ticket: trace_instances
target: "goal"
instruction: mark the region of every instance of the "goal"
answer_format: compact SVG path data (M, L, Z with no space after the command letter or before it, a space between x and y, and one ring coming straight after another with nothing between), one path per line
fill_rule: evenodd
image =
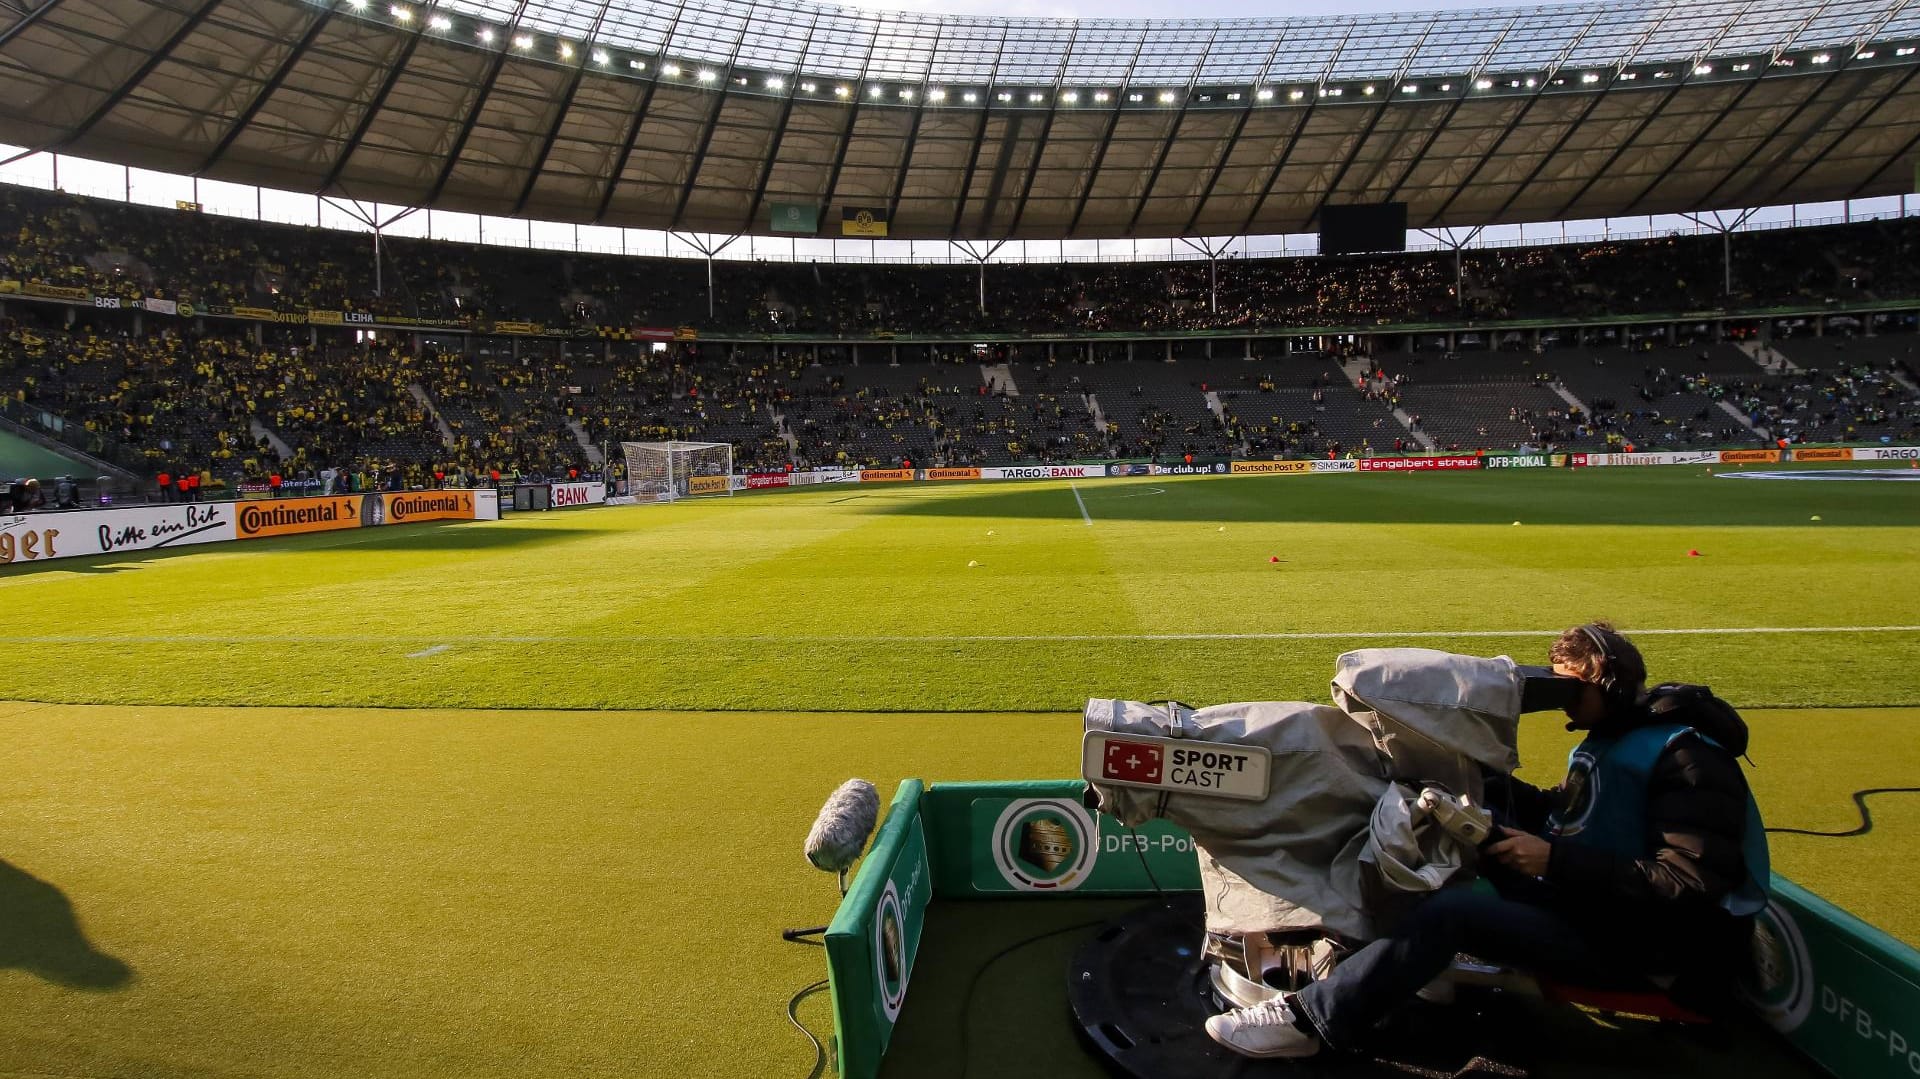
M623 442L629 493L637 502L664 502L692 496L731 495L732 445L723 443L669 441L665 442Z

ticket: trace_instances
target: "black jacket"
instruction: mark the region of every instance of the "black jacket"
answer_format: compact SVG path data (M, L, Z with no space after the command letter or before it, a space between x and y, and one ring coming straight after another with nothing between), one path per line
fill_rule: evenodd
M1690 725L1713 741L1689 733L1677 739L1661 754L1648 781L1646 856L1631 859L1584 845L1554 844L1546 877L1551 904L1581 924L1601 926L1666 958L1670 967L1692 967L1697 960L1723 961L1745 940L1747 921L1728 915L1719 904L1745 877L1743 846L1748 788L1738 760L1747 748L1747 728L1736 712L1704 687L1668 684L1654 688L1647 703L1610 719L1593 733L1613 736L1644 725ZM1505 776L1489 783L1488 802L1510 825L1540 834L1547 830L1547 817L1561 804L1562 788L1542 790Z

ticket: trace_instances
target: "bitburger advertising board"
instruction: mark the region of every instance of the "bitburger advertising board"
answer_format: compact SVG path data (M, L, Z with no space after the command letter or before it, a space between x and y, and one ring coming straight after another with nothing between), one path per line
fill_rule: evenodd
M190 503L118 509L44 512L0 516L0 565L230 541L236 538L233 503Z

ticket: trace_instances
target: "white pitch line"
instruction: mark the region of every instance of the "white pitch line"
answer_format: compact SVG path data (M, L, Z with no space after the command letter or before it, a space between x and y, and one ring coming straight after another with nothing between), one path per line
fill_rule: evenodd
M1078 489L1076 485L1070 482L1069 486L1076 500L1086 526L1090 527L1093 523Z
M417 652L408 654L407 658L412 659L424 658L439 654L450 650L452 646L449 644L441 643Z
M1483 630L1385 630L1123 634L888 635L716 635L702 637L616 634L455 636L409 637L402 635L68 635L0 636L0 644L233 644L256 643L293 644L347 644L438 641L443 649L459 644L586 644L672 642L741 643L925 643L1164 642L1195 641L1506 638L1556 636L1563 630L1555 628ZM1920 634L1920 625L1879 626L1724 627L1624 629L1629 636L1721 636L1817 634Z

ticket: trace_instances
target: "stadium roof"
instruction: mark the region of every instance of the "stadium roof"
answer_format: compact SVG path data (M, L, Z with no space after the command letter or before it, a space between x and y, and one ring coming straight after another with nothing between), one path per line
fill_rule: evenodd
M1825 201L1908 192L1920 133L1920 0L1617 2L1447 12L1229 21L1066 21L879 13L770 0L2 0L0 7L0 141L142 167L406 206L710 233L770 232L775 209L818 210L821 233L836 234L843 210L882 209L894 238L1231 236L1312 231L1323 204L1404 200L1415 228L1561 220Z

